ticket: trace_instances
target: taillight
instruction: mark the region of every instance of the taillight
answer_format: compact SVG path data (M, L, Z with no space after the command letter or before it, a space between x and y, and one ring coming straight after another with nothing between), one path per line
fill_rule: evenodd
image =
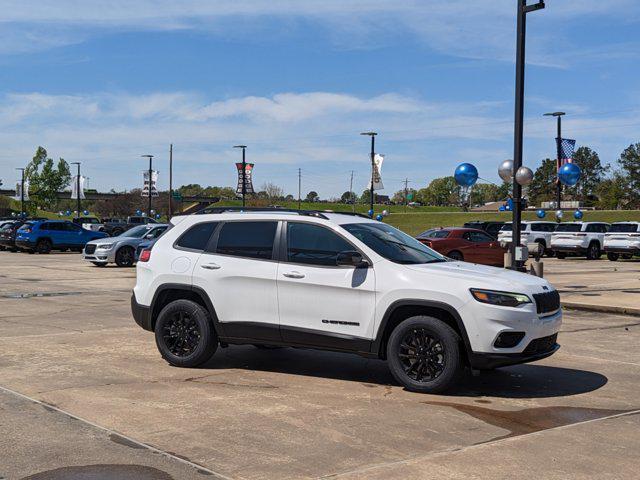
M147 262L150 260L151 254L151 250L149 249L143 249L139 257L139 262Z

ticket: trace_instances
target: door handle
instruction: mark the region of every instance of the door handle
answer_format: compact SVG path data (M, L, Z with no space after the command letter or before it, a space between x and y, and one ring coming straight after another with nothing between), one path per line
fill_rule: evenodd
M296 271L292 271L292 272L283 273L284 276L288 278L299 279L301 279L305 277L305 275Z
M210 264L203 264L202 263L201 268L211 270L216 270L221 268L221 266L217 264L213 263L208 263Z

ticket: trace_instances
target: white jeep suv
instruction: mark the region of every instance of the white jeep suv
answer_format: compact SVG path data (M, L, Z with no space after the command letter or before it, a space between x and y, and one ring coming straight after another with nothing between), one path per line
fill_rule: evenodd
M155 332L156 345L166 361L175 366L194 367L205 363L218 348L234 344L277 345L351 352L368 357L387 359L393 377L408 389L421 392L440 392L452 386L465 366L475 369L488 369L550 357L560 346L556 342L561 323L560 294L544 279L514 271L449 260L408 235L388 225L356 214L305 211L217 209L205 213L172 218L173 225L150 249L142 251L137 267L137 279L132 298L132 311L135 321L144 329Z
M551 248L551 236L556 228L557 223L546 221L526 221L521 223L521 245L526 245L529 243L539 243L542 247L546 255L553 255L553 251ZM508 222L503 225L498 234L498 242L502 244L512 243L512 222Z
M609 228L609 224L600 222L568 222L558 224L555 231L551 237L551 247L555 253L557 258L562 259L571 254L586 255L587 260L594 260L599 259L603 251L605 235Z
M604 249L609 260L614 261L618 260L620 255L626 259L631 258L635 255L640 255L640 222L616 222L611 225L609 230L605 236L604 243Z

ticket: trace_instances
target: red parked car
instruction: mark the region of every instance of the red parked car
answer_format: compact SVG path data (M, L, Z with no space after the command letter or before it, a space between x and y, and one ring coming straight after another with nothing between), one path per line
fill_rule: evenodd
M484 231L476 229L453 227L448 227L428 230L415 237L422 243L442 254L453 259L475 263L502 267L504 264L504 255L506 249L500 246L500 244Z

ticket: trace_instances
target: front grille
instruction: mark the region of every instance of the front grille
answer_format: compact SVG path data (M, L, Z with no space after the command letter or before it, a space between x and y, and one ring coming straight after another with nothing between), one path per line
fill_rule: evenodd
M87 244L85 247L85 253L89 254L93 254L94 253L96 249L96 245L92 244Z
M535 300L538 314L543 314L553 312L560 309L560 298L559 293L555 290L553 290L548 292L535 294L533 296Z
M532 340L526 348L523 353L528 355L539 354L545 353L551 351L555 347L557 340L557 333L552 335Z

